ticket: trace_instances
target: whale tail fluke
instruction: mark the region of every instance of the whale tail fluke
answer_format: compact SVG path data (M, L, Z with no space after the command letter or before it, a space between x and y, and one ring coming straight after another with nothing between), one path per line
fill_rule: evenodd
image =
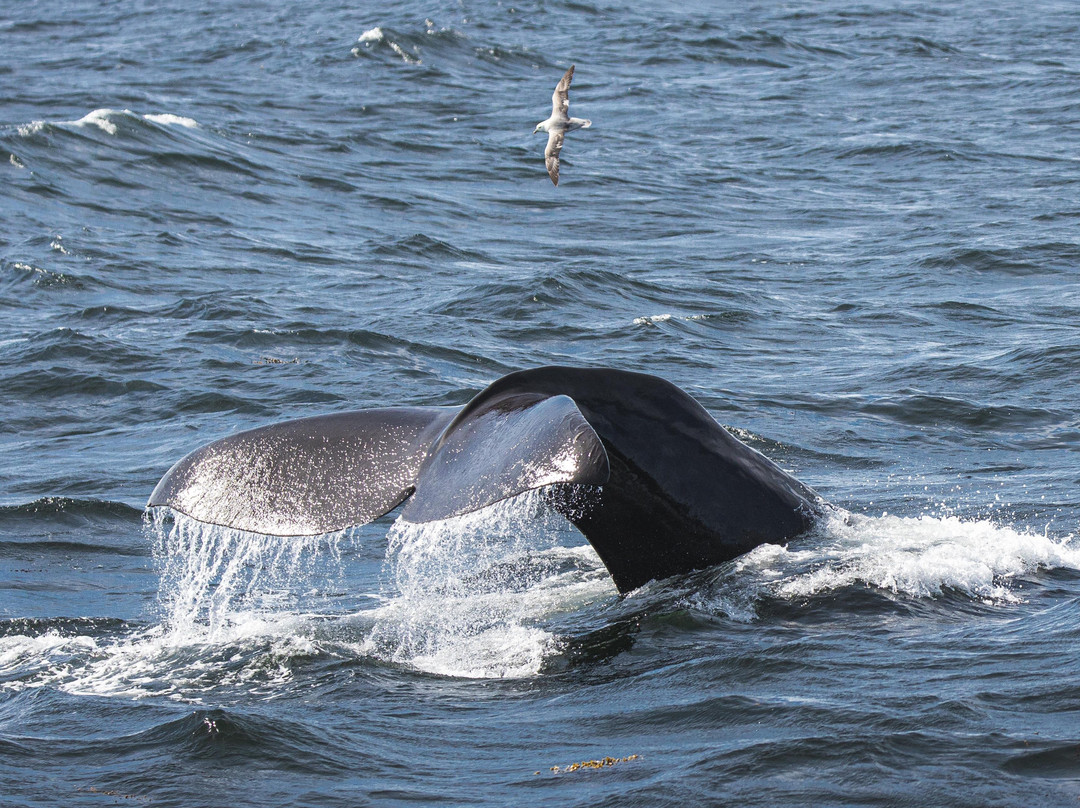
M154 489L147 507L167 506L200 521L258 533L284 536L329 533L369 522L405 503L401 517L414 523L440 520L474 511L529 490L548 489L551 502L581 530L604 562L621 592L650 581L732 559L764 542L783 542L809 528L821 505L815 493L728 433L687 393L657 377L617 370L549 367L509 374L482 391L460 411L438 407L375 409L293 420L232 435L195 450L174 465Z

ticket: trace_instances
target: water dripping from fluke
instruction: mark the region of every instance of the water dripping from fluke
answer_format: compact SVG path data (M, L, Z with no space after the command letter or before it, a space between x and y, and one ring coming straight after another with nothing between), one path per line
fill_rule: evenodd
M563 642L555 625L559 616L592 603L617 596L614 585L592 547L550 506L542 491L532 491L469 514L444 521L416 524L398 520L390 530L383 586L385 603L372 613L372 628L362 644L365 652L377 658L439 675L474 678L512 678L538 675L546 659L561 652Z
M163 628L174 637L209 642L222 641L244 633L243 627L250 622L306 612L326 605L318 602L321 591L335 589L333 583L342 575L342 533L308 537L275 537L202 523L178 513L152 514L151 528L155 558L160 571L159 600ZM312 588L320 579L328 586Z
M4 683L12 688L51 686L73 693L141 698L155 695L196 703L219 687L238 686L254 694L276 695L289 682L296 664L323 652L314 628L334 610L330 597L339 590L344 534L298 539L263 536L196 522L179 514L154 514L144 523L160 576L156 622L124 624L114 632L72 636L51 630L40 636L4 636L0 653L36 660L32 670L22 663L19 680Z

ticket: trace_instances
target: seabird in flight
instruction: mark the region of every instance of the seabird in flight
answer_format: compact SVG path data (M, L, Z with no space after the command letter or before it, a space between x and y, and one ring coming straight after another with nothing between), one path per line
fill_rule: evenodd
M568 112L569 105L568 92L575 69L573 64L563 76L557 85L552 97L552 112L549 118L537 124L534 133L543 131L548 133L548 140L545 152L545 161L549 176L554 185L558 186L559 176L559 156L563 146L565 133L578 129L591 127L591 120L569 117Z

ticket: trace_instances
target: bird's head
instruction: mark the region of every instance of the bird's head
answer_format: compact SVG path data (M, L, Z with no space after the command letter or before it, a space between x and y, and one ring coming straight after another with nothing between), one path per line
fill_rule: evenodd
M541 121L543 122L538 123L534 129L533 134L540 132L546 131L545 121Z

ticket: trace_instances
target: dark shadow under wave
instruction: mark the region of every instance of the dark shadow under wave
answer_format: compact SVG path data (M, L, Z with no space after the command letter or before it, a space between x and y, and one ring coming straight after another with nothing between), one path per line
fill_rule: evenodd
M1003 766L1004 770L1012 774L1043 778L1062 778L1074 780L1080 779L1080 744L1047 744L1045 748L1032 752L1026 752L1015 755L1007 760Z
M263 766L271 763L275 768L308 774L334 774L343 771L344 762L336 756L343 746L341 738L335 739L325 732L313 729L311 725L253 714L215 709L195 711L186 716L113 742L117 751L132 752L138 749L167 747L187 758L211 758L222 764L238 764L246 761Z
M79 499L64 497L43 497L24 504L0 506L0 523L11 524L18 521L36 522L45 516L75 526L91 521L103 519L134 522L141 522L142 510L120 502L91 499Z
M82 554L92 556L110 555L115 556L150 556L150 549L109 545L98 543L86 543L75 541L0 541L0 559L32 557L36 559L51 555L69 556L73 554Z
M921 266L928 269L955 269L997 273L1016 276L1024 276L1044 273L1073 272L1080 257L1080 247L1071 243L1052 242L1018 247L1003 247L994 249L957 247L944 254L925 259L920 262Z

